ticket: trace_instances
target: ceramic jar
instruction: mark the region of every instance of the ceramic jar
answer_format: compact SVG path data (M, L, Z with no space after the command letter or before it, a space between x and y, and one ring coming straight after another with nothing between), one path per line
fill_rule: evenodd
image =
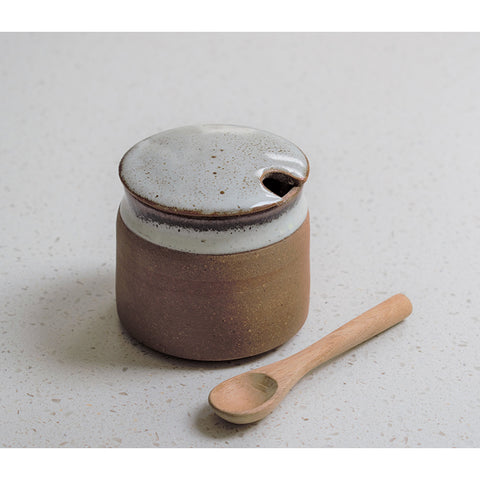
M226 125L198 125L168 130L143 140L131 148L121 160L119 171L125 190L117 218L116 302L119 318L129 333L144 344L163 353L195 360L227 360L255 355L277 347L292 337L302 326L307 316L309 303L309 215L302 188L309 171L308 161L300 149L290 142L274 134L246 127Z

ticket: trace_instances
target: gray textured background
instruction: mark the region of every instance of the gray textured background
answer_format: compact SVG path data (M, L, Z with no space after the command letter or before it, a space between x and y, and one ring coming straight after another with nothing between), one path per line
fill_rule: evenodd
M480 446L480 35L354 34L244 34L28 35L2 34L0 40L0 446L340 446L387 447ZM131 145L158 131L186 124L209 122L243 124L276 132L298 144L311 160L311 177L306 188L312 216L312 290L310 315L303 329L286 345L255 359L218 364L188 362L157 354L133 342L120 328L114 306L114 219L122 193L116 164ZM206 404L208 391L222 379L291 354L398 291L410 295L415 313L402 324L308 375L269 418L250 426L232 426L215 417Z

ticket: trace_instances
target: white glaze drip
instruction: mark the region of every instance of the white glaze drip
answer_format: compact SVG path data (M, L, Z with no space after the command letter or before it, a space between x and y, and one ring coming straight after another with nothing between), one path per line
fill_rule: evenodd
M146 240L157 245L171 249L200 254L228 254L242 252L264 247L280 241L295 232L302 224L306 217L308 209L303 193L299 193L299 198L295 205L273 220L244 227L239 227L221 231L201 231L190 228L169 225L148 220L138 217L133 210L128 201L124 198L120 205L120 214L125 224L130 230Z

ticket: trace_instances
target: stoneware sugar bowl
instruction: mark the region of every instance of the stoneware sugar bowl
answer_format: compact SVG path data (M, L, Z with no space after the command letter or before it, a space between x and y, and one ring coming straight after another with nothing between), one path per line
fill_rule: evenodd
M252 356L272 349L286 342L301 328L307 316L309 304L309 215L302 188L309 171L308 161L300 149L282 137L261 130L231 125L200 125L177 128L156 134L136 144L122 157L119 173L126 191L117 216L116 300L119 318L129 333L142 343L163 353L194 360L226 360Z

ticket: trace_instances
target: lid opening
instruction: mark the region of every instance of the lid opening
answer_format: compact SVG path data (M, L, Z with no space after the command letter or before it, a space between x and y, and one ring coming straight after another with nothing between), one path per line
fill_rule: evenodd
M292 188L299 186L300 182L295 178L285 173L276 171L278 172L269 172L263 177L262 182L265 187L269 190L276 195L280 197L284 197Z

